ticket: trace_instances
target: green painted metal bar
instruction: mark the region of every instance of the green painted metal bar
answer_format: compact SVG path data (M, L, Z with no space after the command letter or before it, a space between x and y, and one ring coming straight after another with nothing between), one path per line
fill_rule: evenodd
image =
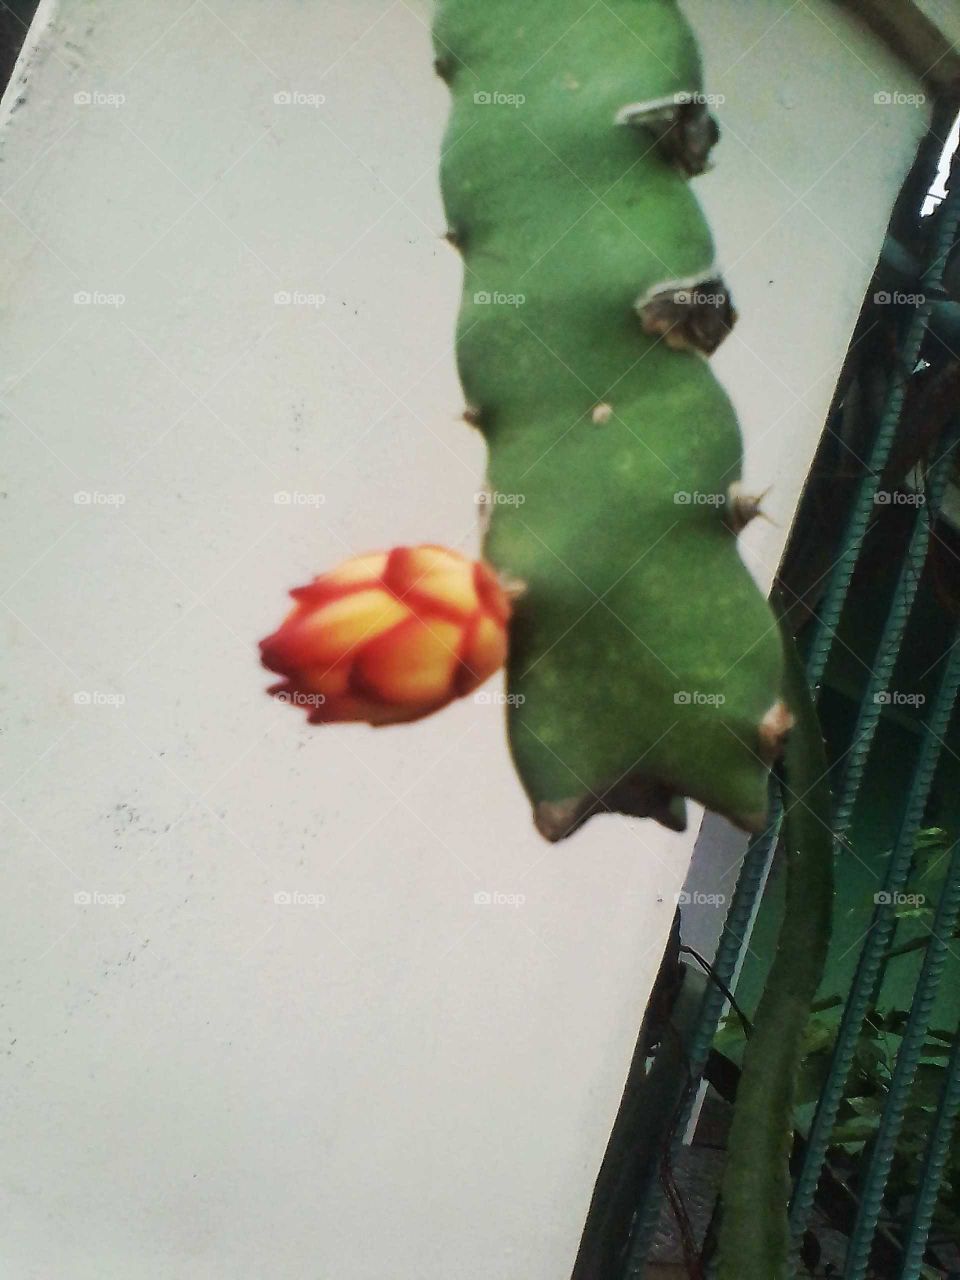
M879 426L854 503L842 552L834 566L825 595L818 610L808 657L808 678L815 689L822 679L851 580L874 509L875 498L883 470L899 427L907 386L916 366L933 305L926 301L912 317L903 346L892 374ZM960 183L947 195L940 213L941 221L931 259L922 278L922 287L932 293L941 289L947 256L956 241L960 220L960 187Z
M930 313L930 304L923 305L911 321L902 360L892 379L883 413L848 526L843 552L835 566L820 609L807 662L807 677L814 691L821 681L852 576L873 512L881 475L893 445L901 417L907 380L917 360ZM765 877L765 871L779 832L782 810L778 801L772 808L770 827L749 844L714 960L714 972L724 985L731 984ZM638 1280L659 1215L660 1198L655 1184L641 1189L638 1223L625 1272L626 1280ZM718 985L713 985L705 993L700 1024L691 1049L691 1073L701 1075L726 1002ZM947 253L956 239L960 218L960 192L953 192L948 199L932 261L923 280L930 289L940 284ZM916 588L905 569L898 584L896 617L886 625L880 648L899 645ZM869 738L857 757L844 806L851 812L881 709L876 703L877 721L865 716L858 728ZM930 535L925 520L918 520L911 546L918 555L922 542L924 554ZM695 1101L691 1096L674 1135L673 1149L679 1146ZM817 1162L817 1178L826 1146ZM917 578L920 574L915 560L911 560ZM817 1179L809 1189L811 1203ZM894 649L890 670L897 656Z
M959 840L954 847L946 880L942 890L914 997L861 1192L860 1207L848 1249L845 1280L864 1280L869 1265L871 1246L910 1093L925 1041L950 945L950 940L960 914L960 844Z
M928 303L918 308L909 326L897 368L893 371L878 429L857 492L840 557L835 564L815 621L806 674L813 689L818 692L852 578L873 513L877 490L899 428L907 385L917 362L932 309ZM918 519L907 556L917 571L912 579L905 566L897 586L894 603L878 648L878 671L871 680L869 706L860 708L852 763L848 763L837 808L841 831L848 825L881 712L871 695L884 689L895 664L929 538L927 522ZM713 964L716 975L725 986L732 981L778 835L782 813L778 795L772 806L769 828L749 844ZM819 1113L820 1125L816 1133L818 1153L808 1144L806 1161L791 1206L791 1226L798 1239L809 1212L843 1086L855 1046L863 1015L849 1017L849 1001L844 1016L849 1040L833 1064L844 1078L827 1082L829 1093L837 1092L836 1101ZM639 1278L659 1214L660 1199L655 1180L641 1190L636 1226L624 1274L627 1280ZM931 293L941 286L945 261L960 228L960 189L951 189L942 207L938 236L922 283ZM695 1078L701 1074L726 1002L718 985L711 984L704 996L699 1025L691 1050L690 1069ZM960 672L945 674L929 723L943 719L945 732L960 681ZM911 836L902 869L894 856L888 871L888 884L903 886L914 848ZM890 935L893 925L892 914L881 905L876 911L870 940ZM884 946L881 940L861 979L868 997ZM691 1095L675 1132L673 1149L680 1145L694 1102ZM922 766L931 776L925 783L919 762L915 778L920 791L928 792L936 758ZM919 793L917 789L907 807L912 815ZM907 820L901 825L901 840L906 839ZM917 829L924 809L920 804Z
M919 1280L923 1266L923 1258L960 1109L960 1028L958 1028L946 1070L945 1080L938 1104L934 1126L929 1139L905 1244L905 1257L899 1280Z
M859 708L850 748L846 756L834 807L833 826L835 837L839 838L848 831L883 707L881 697L888 689L900 651L909 616L916 597L931 537L931 524L939 511L953 465L952 451L945 451L931 468L926 508L917 511L910 540L900 571L884 628L876 650L870 678Z
M902 892L912 863L914 848L940 757L942 740L948 728L960 688L960 632L954 638L926 724L898 836L889 864L883 888L886 900L877 902L870 931L862 948L833 1051L830 1070L810 1128L803 1162L795 1187L791 1212L791 1225L796 1245L806 1225L824 1160L879 967L892 938L896 922L894 897Z
M796 1245L806 1224L874 982L894 924L892 908L887 904L877 905L873 924L860 956L853 987L844 1010L827 1081L817 1107L793 1197L791 1222ZM953 674L960 684L960 667L955 649L947 665L922 745L896 847L889 866L885 887L891 892L900 892L910 867L914 843L957 692ZM865 533L880 478L880 467L873 473L878 445L889 436L887 451L895 436L902 408L905 382L917 360L930 310L928 303L911 320L903 361L895 372L871 458L871 472L860 487L850 528L853 534ZM846 549L837 564L811 648L809 671L811 681L822 675L855 563ZM932 259L924 276L924 287L933 290L941 285L945 262L960 229L960 183L946 198ZM883 637L902 635L899 620L888 619ZM848 822L857 791L844 791L848 813L840 813L841 820ZM858 787L867 758L864 751L855 767ZM889 654L878 652L878 665L889 664ZM937 471L946 471L946 459L942 459Z

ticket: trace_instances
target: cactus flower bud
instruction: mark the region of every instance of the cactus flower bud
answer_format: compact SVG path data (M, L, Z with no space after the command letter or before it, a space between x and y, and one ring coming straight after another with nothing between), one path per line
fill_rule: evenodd
M439 546L422 545L355 557L290 593L296 603L278 630L261 642L262 664L285 678L268 690L280 699L306 708L310 723L364 721L377 725L416 720L473 691L504 663L507 648L506 625L511 611L508 597L491 567Z

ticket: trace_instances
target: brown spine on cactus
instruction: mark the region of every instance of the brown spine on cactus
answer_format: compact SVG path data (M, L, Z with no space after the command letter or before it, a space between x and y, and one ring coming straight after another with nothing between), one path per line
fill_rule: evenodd
M770 519L761 508L761 503L769 492L769 488L758 495L751 495L744 493L739 482L734 482L728 489L724 515L725 523L737 535L755 518Z

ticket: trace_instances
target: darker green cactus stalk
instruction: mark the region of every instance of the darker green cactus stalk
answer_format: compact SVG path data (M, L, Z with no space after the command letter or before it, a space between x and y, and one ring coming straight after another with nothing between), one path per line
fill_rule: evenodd
M711 235L688 180L704 169L718 130L704 104L697 44L673 0L524 0L441 0L434 30L438 67L454 100L442 162L442 187L452 240L465 257L465 284L458 328L458 362L469 413L489 444L490 519L484 554L505 576L523 584L511 630L509 730L512 752L539 829L549 840L565 837L595 812L609 810L649 816L682 830L688 796L756 831L765 821L767 772L791 719L779 699L782 654L774 618L739 557L735 536L757 508L738 492L742 443L734 411L706 360L736 320L715 260Z

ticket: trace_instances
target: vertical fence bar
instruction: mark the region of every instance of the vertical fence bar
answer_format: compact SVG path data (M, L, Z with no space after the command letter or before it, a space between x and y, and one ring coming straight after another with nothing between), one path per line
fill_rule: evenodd
M791 1207L791 1226L797 1243L806 1224L874 982L895 923L891 904L879 904L867 939L859 957L854 983L841 1020L828 1079L819 1101L810 1132ZM885 887L892 894L900 891L908 874L914 847L939 755L960 683L960 657L956 642L945 668L933 710L925 726L923 742L894 853L889 864ZM877 440L896 430L902 408L905 381L917 360L930 309L926 304L911 321L905 358L894 377ZM955 183L946 199L932 260L924 276L924 287L933 290L941 284L945 261L960 228L960 182ZM823 610L811 653L809 673L823 672L843 602L841 593ZM860 491L851 529L865 532L880 473L865 478L865 489ZM835 570L837 587L831 584L831 592L846 592L856 559L841 555ZM870 494L868 507L862 500L867 490ZM871 469L877 447L871 452ZM865 755L859 766L861 778Z
M909 617L917 592L930 541L932 523L938 514L954 462L951 446L953 437L951 432L944 443L946 447L932 467L926 507L917 511L910 540L877 649L866 690L860 704L849 750L846 757L834 806L833 821L834 834L838 839L848 831L872 745L882 714L881 694L886 692L898 657Z
M919 1063L949 948L949 942L960 914L960 840L954 846L947 876L940 898L918 981L862 1190L859 1210L848 1250L845 1280L864 1280L869 1262L871 1246L914 1077Z
M931 314L931 304L923 303L912 318L888 388L881 417L849 519L842 551L835 563L815 622L807 664L807 677L815 692L822 680L851 581L874 510L876 494L900 424L907 386L917 362ZM939 753L939 740L946 731L960 684L960 653L954 647L937 696L922 749L897 846L888 871L886 886L893 893L903 887ZM827 1097L822 1097L791 1206L791 1225L797 1240L805 1227L865 1009L851 1008L853 992L843 1014ZM749 844L712 967L719 982L728 985L734 975L778 833L783 810L777 793L767 830ZM905 569L898 582L897 595L878 648L878 673L873 674L871 690L892 671L916 589ZM922 285L931 292L941 287L944 265L960 229L960 182L953 182L941 208L938 234ZM655 1177L640 1193L636 1223L624 1273L626 1280L639 1280L659 1214L660 1200ZM879 704L875 713L862 707L857 729L862 744L845 774L838 814L842 827L849 821L879 717ZM706 989L690 1057L690 1071L695 1079L702 1074L726 1000L716 983ZM868 944L878 939L865 965L863 951L860 958L861 999L867 999L894 922L892 913L881 904L875 913ZM929 526L913 530L911 563L923 562L929 539ZM675 1131L672 1150L680 1145L695 1099L691 1095ZM905 852L901 851L911 825L915 828ZM942 721L933 751L930 736ZM834 1068L844 1074L838 1087L833 1077Z
M927 722L900 829L884 883L885 899L876 906L870 931L862 948L833 1051L828 1078L820 1098L808 1136L803 1162L796 1184L791 1211L791 1225L795 1241L799 1240L807 1221L838 1110L882 958L890 944L896 921L893 898L902 891L912 862L915 843L931 789L941 749L960 688L960 632L954 639Z
M827 590L819 608L808 658L808 677L815 688L822 678L850 583L874 508L874 502L880 479L900 423L907 385L914 372L931 314L932 304L925 301L912 318L901 350L892 373L878 430L868 459L866 472L858 489L843 548L833 568ZM952 186L941 208L941 221L932 256L923 277L923 287L933 292L941 287L947 257L956 240L960 219L960 180Z
M924 1253L960 1108L960 1029L958 1027L946 1071L944 1085L937 1107L934 1124L928 1143L906 1240L904 1261L899 1280L918 1280L922 1270Z

